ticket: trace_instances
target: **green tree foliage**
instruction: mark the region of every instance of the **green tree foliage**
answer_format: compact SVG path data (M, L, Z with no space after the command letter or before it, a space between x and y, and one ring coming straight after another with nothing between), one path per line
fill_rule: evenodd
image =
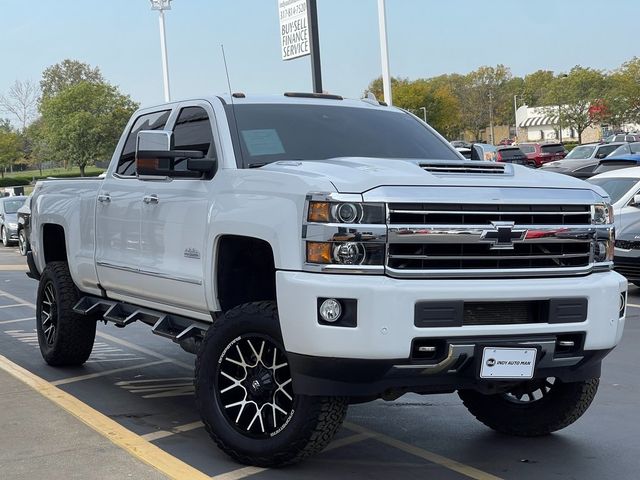
M63 61L44 69L40 83L43 100L54 96L62 92L64 89L82 82L97 84L106 83L98 67L93 68L88 64L75 60L65 59Z
M16 161L22 157L22 143L20 135L16 132L3 126L0 130L0 176L4 179L4 173L15 164Z
M608 79L608 86L604 101L606 107L605 114L606 120L615 125L620 125L625 122L636 123L640 123L640 58L636 57L625 63L617 70L613 72Z
M105 83L94 83L82 81L64 89L55 96L44 98L41 106L42 120L44 124L44 138L47 148L51 148L58 156L69 159L80 168L83 177L85 167L95 161L109 158L127 121L137 106L129 97L120 93L117 88Z
M567 75L561 75L555 78L549 89L550 99L554 99L555 106L549 106L549 114L560 114L563 127L572 127L578 134L578 139L581 144L582 134L586 128L592 125L596 119L590 112L590 107L594 104L601 101L606 90L606 78L602 71L578 66L574 66Z
M437 77L432 79L412 81L396 78L392 79L392 92L394 105L407 110L422 119L426 112L427 120L432 127L446 136L456 135L460 129L460 110L457 98L451 85L442 77ZM375 94L377 98L382 99L383 95L381 78L377 78L369 86L368 91Z
M544 106L548 104L549 89L555 78L553 71L543 70L539 70L525 76L523 80L523 87L521 93L524 97L524 103L531 107Z

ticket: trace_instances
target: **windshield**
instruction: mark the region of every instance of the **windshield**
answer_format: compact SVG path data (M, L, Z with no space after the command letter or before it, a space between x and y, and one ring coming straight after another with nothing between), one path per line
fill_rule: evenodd
M3 202L4 206L4 209L5 213L9 214L13 214L17 213L17 211L23 204L24 206L24 198L22 198L18 200L6 200Z
M258 166L281 160L319 160L342 157L370 157L379 158L460 160L460 158L447 142L440 139L415 118L405 113L392 110L324 105L278 104L249 104L245 105L226 106L230 124L234 126L233 117L234 112L237 120L237 130L232 128L236 148L240 144L245 167Z
M571 159L583 159L590 158L595 150L596 146L577 146L564 158Z
M618 202L638 181L638 179L632 178L593 178L586 181L601 187L607 192L611 199L612 203Z

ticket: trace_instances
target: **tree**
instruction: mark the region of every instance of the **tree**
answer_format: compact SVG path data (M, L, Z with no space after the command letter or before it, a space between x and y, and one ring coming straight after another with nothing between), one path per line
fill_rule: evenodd
M38 169L42 177L43 164L50 161L56 160L55 154L50 146L46 136L45 125L41 117L30 124L24 132L24 149L25 159L28 164Z
M138 105L129 97L120 93L117 88L105 83L93 83L82 81L66 88L53 97L44 98L41 106L42 118L44 125L46 142L56 155L69 159L80 168L81 176L84 176L85 167L97 160L109 158L127 121Z
M563 127L572 127L578 134L578 140L581 144L583 131L597 120L590 113L591 106L600 102L605 91L606 84L604 74L598 70L575 65L567 75L561 75L555 78L550 88L550 98L554 98L556 106L549 106L546 111L550 115L559 115Z
M392 88L393 102L395 106L405 109L422 118L425 113L422 109L426 109L427 122L436 130L448 137L457 134L459 130L459 107L457 99L450 85L437 77L432 79L420 79L413 81L397 78L392 79ZM378 97L382 95L382 82L380 77L369 84L368 90Z
M640 123L640 58L634 57L633 59L625 63L617 70L613 72L608 79L608 87L604 102L607 108L607 115L605 120L617 126L627 123Z
M106 83L98 67L92 68L89 64L74 60L66 59L61 62L46 68L43 72L40 84L43 100L54 96L60 93L65 89L81 82L96 84Z
M3 179L6 171L8 169L23 155L21 150L22 144L20 136L17 132L10 130L0 129L0 174Z
M553 71L543 70L539 70L524 77L522 93L524 96L524 100L527 105L532 107L543 106L547 105L549 89L555 78Z
M9 90L7 96L0 96L0 109L15 116L21 127L21 131L24 131L27 126L37 115L37 106L39 99L39 90L38 85L34 82L29 80L25 81L16 80Z

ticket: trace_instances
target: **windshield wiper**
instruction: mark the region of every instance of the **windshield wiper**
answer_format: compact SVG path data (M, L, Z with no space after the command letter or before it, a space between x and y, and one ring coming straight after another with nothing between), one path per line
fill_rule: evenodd
M268 164L268 162L257 162L253 163L249 163L248 165L248 168L257 168L262 167Z

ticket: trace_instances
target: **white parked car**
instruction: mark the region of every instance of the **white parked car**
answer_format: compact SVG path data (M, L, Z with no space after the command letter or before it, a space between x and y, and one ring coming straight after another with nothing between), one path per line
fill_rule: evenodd
M588 182L603 188L610 197L614 211L614 220L617 229L625 228L631 223L636 223L640 218L640 167L627 168L609 171L591 177Z

